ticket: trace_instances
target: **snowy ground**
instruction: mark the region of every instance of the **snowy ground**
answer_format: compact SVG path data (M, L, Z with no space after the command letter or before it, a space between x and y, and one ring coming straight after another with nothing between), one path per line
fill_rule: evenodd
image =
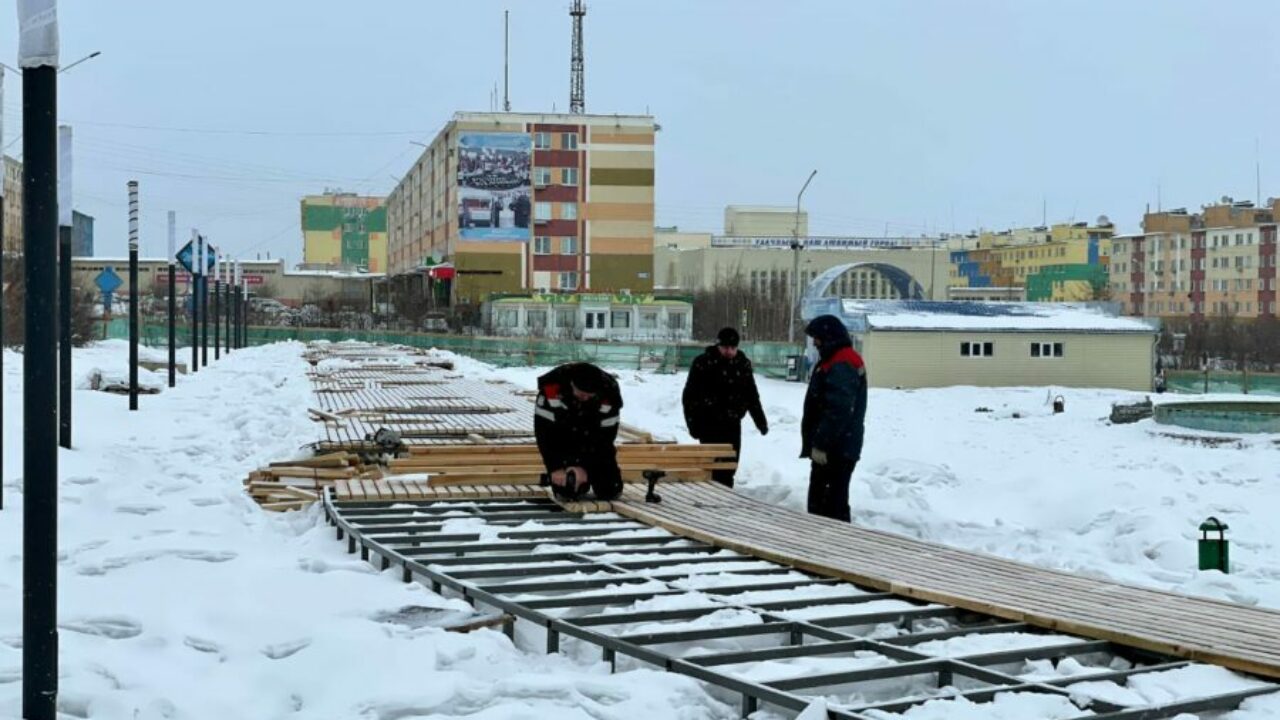
M264 514L240 493L248 469L289 456L316 433L300 408L313 405L298 344L247 349L155 396L143 396L139 413L127 413L125 397L76 390L76 449L62 454L60 525L61 708L67 717L123 719L260 717L405 719L412 718L737 718L736 698L718 696L686 678L641 669L612 674L587 654L549 657L521 651L496 631L457 635L407 620L406 606L465 612L466 606L349 557L317 513ZM1102 420L1112 400L1134 397L1127 393L1065 390L1067 413L1053 417L1044 390L871 391L866 452L853 487L855 522L932 540L1115 579L1280 607L1280 528L1267 521L1280 499L1280 447L1257 437L1238 447L1206 448L1162 436L1150 422L1109 428ZM4 506L0 521L0 717L17 717L20 711L21 627L21 355L4 354ZM762 440L749 428L739 485L744 492L802 509L807 469L797 455L800 385L761 380L772 431ZM625 422L686 439L677 402L684 377L623 372ZM1216 668L1198 667L1128 685L1080 682L1078 692L1119 702L1178 697L1192 688L1228 689L1243 680ZM1004 696L989 706L939 699L910 711L910 718L1063 717L1078 711L1045 697ZM1195 526L1210 513L1230 523L1235 574L1195 572ZM118 342L76 352L76 375L124 370L125 346ZM1228 720L1280 717L1280 698L1252 699ZM537 370L494 370L461 358L464 371L504 377L530 387ZM764 668L742 667L742 675L793 674L827 668ZM1040 663L1025 672L1056 676L1081 669ZM929 647L940 655L974 651L972 642ZM882 660L866 657L846 659L843 667L870 666Z
M1145 421L1130 425L1108 425L1111 402L1141 400L1143 395L1126 391L955 387L912 391L871 389L864 454L850 487L854 523L1081 574L1280 609L1280 525L1273 516L1280 503L1280 435L1243 436L1243 441L1212 447L1177 437L1214 435ZM805 387L797 383L760 379L759 384L771 432L761 438L748 418L744 423L744 451L736 487L743 492L796 510L804 510L809 463L799 459L798 431ZM689 442L678 401L686 376L619 372L624 398L623 421ZM1231 574L1197 571L1198 525L1210 515L1230 525ZM530 386L539 371L507 369L495 373ZM1067 412L1054 416L1051 398L1063 394Z

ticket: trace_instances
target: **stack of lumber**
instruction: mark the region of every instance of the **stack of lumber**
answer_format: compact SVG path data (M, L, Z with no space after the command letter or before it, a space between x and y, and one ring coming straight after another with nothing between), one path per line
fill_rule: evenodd
M266 509L280 511L298 509L318 500L323 489L338 480L380 476L380 469L376 467L369 469L362 465L358 456L347 452L335 452L308 458L278 462L251 472L244 484L251 497Z
M476 446L410 446L408 456L388 461L391 475L427 473L431 486L494 484L537 484L545 470L536 446L528 444L508 445L491 444ZM661 470L668 474L663 480L709 480L713 470L735 469L734 453L731 445L634 444L618 444L618 461L625 482L642 482L645 470Z

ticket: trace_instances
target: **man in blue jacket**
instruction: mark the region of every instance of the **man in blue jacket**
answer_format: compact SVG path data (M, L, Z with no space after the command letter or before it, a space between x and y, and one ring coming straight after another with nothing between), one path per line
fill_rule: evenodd
M808 500L808 512L846 522L851 520L848 491L852 473L861 455L867 397L866 371L862 357L853 349L851 337L843 323L834 315L823 315L812 320L805 330L819 352L819 361L812 373L805 399L801 430L802 440L801 457L812 460Z

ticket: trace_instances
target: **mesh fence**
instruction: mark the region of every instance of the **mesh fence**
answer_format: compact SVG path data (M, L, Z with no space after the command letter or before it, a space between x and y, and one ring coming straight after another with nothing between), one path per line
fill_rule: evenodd
M288 340L306 342L322 340L333 341L351 340L398 344L416 347L446 350L500 367L527 366L551 366L574 361L584 361L615 369L639 369L670 373L685 369L706 347L701 344L593 342L516 338L479 337L388 331L282 327L250 327L248 336L249 344L255 345ZM742 342L741 349L751 360L757 373L766 377L783 378L787 377L788 357L799 352L797 346L778 342ZM168 346L168 327L166 323L144 322L140 332L140 343L149 346ZM128 339L128 319L117 318L103 324L103 338ZM177 328L177 343L183 346L189 346L190 328L180 324Z
M1247 377L1241 372L1211 372L1206 376L1204 372L1188 371L1175 371L1167 373L1167 381L1169 390L1180 393L1243 393L1266 395L1280 395L1280 375L1272 374L1249 373Z

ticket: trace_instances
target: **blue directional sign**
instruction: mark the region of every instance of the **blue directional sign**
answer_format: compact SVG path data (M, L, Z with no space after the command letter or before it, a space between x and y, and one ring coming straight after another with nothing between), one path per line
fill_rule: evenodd
M95 277L95 284L101 292L109 294L115 292L124 282L111 266L108 266Z
M189 273L193 273L193 260L196 250L192 241L188 241L176 254L176 258L181 266ZM216 261L216 248L206 241L206 275L215 269Z
M114 293L124 282L111 266L107 266L95 278L94 282L102 294L104 310L107 315L110 315L112 307L112 299Z

